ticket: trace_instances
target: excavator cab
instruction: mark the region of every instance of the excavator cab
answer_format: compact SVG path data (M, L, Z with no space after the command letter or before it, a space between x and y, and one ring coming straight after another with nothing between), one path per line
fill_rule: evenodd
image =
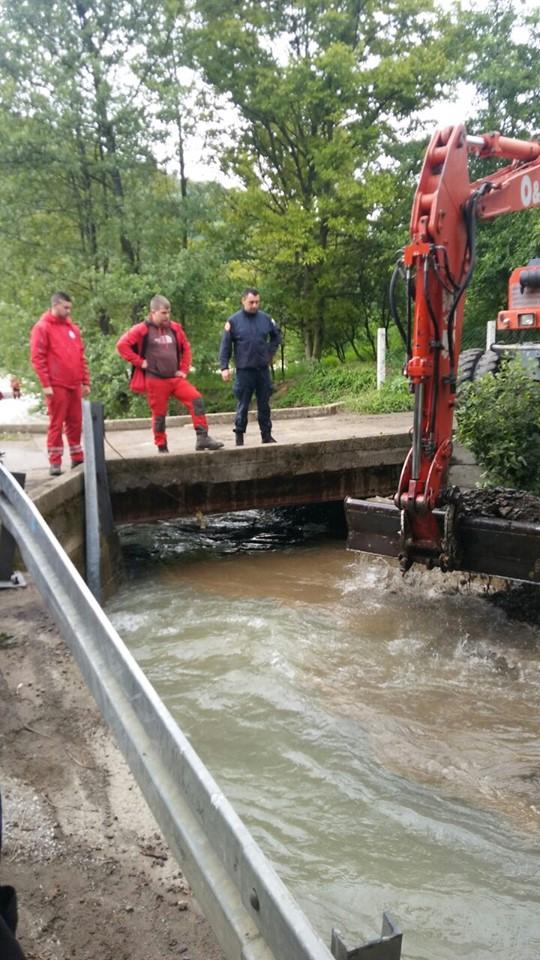
M460 492L449 485L454 412L457 394L464 300L476 260L476 223L505 213L540 206L540 142L509 139L497 133L469 136L462 125L435 132L428 147L413 204L410 241L398 261L391 284L391 307L406 348L406 371L414 397L411 451L405 461L393 502L347 499L345 506L349 531L348 548L397 557L404 572L415 562L446 571L460 570L540 583L540 524L471 515L463 510ZM534 260L527 267L514 270L510 279L508 309L499 314L497 329L515 332L518 341L513 349L523 349L524 333L540 329L540 260ZM470 152L482 158L500 158L510 163L471 183L467 161ZM405 281L407 296L406 321L397 316L393 295L397 276ZM498 363L500 346L494 343L488 352Z
M528 267L520 267L513 270L509 279L508 292L508 307L498 313L496 326L497 334L502 335L501 340L495 342L491 348L499 360L505 356L518 356L527 367L532 377L540 382L540 258L530 259Z

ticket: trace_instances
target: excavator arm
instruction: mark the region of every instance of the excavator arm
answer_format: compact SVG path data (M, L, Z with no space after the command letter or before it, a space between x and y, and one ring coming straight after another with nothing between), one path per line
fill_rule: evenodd
M447 569L463 568L455 533L455 506L446 500L448 470L452 451L452 434L465 293L474 269L476 221L540 205L540 143L506 138L497 133L468 136L465 127L460 125L437 131L428 146L414 199L410 228L411 242L406 246L398 269L405 275L411 305L406 335L407 359L405 370L414 393L412 446L404 464L394 502L400 515L400 556L404 569L417 561ZM502 158L510 162L483 178L470 182L469 159L471 152L482 158ZM353 507L370 501L347 501L347 515L362 512L362 507Z

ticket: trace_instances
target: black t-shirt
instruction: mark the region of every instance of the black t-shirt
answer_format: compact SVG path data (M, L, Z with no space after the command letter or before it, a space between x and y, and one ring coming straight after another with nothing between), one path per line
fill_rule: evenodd
M162 378L173 378L178 370L178 344L173 330L167 325L158 327L153 324L148 324L148 337L145 354L148 365L146 371L147 375Z

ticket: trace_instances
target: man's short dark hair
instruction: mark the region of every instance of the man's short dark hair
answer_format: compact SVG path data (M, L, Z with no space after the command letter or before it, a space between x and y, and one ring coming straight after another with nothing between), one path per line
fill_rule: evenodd
M253 287L246 287L242 293L241 298L242 300L246 298L248 295L259 296L260 296L259 290L257 288Z
M151 299L149 307L150 312L155 312L163 308L170 308L171 305L168 299L162 295L156 295Z
M57 291L52 294L51 299L51 306L55 305L62 301L72 303L72 299L71 296L64 292L60 291Z

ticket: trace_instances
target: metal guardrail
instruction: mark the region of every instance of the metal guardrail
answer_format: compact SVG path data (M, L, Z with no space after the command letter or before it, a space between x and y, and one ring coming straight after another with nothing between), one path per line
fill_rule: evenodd
M332 954L322 942L150 684L35 506L7 469L0 463L0 523L17 542L24 562L69 647L104 718L110 728L173 854L178 860L228 960L332 960L332 956L341 960L400 960L402 934L385 914L381 938L349 951L337 931L332 931Z
M178 858L227 958L246 960L331 960L331 953L318 936L161 701L30 499L0 464L0 520L17 541L23 559L66 641L105 719L113 733L173 853Z

